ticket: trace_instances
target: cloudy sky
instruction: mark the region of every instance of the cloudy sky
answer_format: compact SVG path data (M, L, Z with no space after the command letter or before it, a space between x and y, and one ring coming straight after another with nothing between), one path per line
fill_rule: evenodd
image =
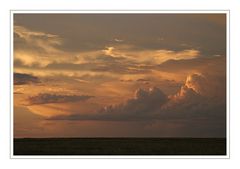
M14 14L14 133L14 137L225 137L226 130L226 14Z

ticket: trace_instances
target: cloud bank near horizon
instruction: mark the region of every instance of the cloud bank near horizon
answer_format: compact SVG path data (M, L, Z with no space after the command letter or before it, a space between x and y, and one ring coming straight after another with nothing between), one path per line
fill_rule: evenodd
M65 116L66 115L57 116L49 118L49 120L91 120L114 121L126 121L151 120L174 119L180 119L189 120L193 119L204 118L214 120L225 120L225 114L226 108L225 101L225 94L219 95L223 91L218 91L224 89L224 85L221 89L216 85L221 83L220 82L216 82L216 78L214 84L209 84L209 77L205 76L201 74L193 74L188 76L185 83L177 93L173 95L167 96L158 88L151 88L148 90L138 89L135 93L135 97L126 101L126 102L120 104L107 106L98 111L96 114L73 114ZM210 119L215 116L223 119Z

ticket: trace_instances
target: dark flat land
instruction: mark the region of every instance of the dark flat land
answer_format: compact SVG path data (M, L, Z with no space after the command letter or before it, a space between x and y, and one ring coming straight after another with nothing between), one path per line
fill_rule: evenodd
M14 140L14 155L226 155L226 138L20 138Z

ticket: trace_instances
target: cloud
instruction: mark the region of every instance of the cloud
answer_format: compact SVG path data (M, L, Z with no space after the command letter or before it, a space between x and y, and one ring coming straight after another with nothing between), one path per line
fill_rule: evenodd
M214 84L220 83L219 81L210 85L210 86L206 83L210 77L200 74L190 74L187 78L185 83L176 94L167 96L158 88L151 88L148 90L138 89L135 93L134 98L128 100L124 103L120 104L107 106L103 108L94 114L76 114L51 117L50 120L91 120L114 121L137 121L141 120L145 121L152 120L181 120L185 121L198 120L202 120L204 119L217 122L224 124L226 116L226 102L224 94L216 95L209 95L216 86ZM218 93L225 93L225 90L219 90Z
M82 71L101 72L106 72L120 74L138 74L150 72L151 71L143 67L140 67L136 64L132 62L126 61L121 61L121 62L105 60L106 61L96 62L95 60L95 63L90 61L86 63L77 64L73 63L52 63L46 66L44 69L51 70L58 70L62 71L63 70L78 71Z
M14 94L24 94L21 92L14 92Z
M26 27L15 25L14 28L14 63L16 68L24 68L46 69L59 71L59 70L63 71L67 70L72 71L81 71L104 72L108 72L122 74L140 74L150 72L154 65L159 64L171 59L177 60L198 58L200 55L200 51L196 49L185 49L176 51L174 50L158 48L159 49L150 49L140 48L137 46L130 44L117 43L98 50L87 51L74 53L64 51L64 40L60 36L42 31L35 31Z
M58 35L50 34L45 32L35 31L29 29L23 26L15 25L14 26L14 59L19 63L21 63L21 65L30 66L38 66L43 67L55 61L61 62L73 59L73 57L65 58L70 55L59 48L63 45L63 41Z
M135 80L131 79L120 79L121 82L133 82Z
M212 14L200 15L197 18L195 14L171 15L159 14L147 15L143 14L129 15L115 14L117 15L99 14L81 15L77 14L69 15L54 15L50 14L42 15L34 15L16 14L14 18L14 68L16 72L29 73L41 78L41 86L36 85L15 86L18 92L23 92L23 95L16 95L18 104L24 105L23 100L30 95L34 96L40 92L49 93L57 93L62 96L81 95L92 95L96 97L89 100L76 102L46 104L42 103L31 106L25 105L35 113L52 116L73 114L69 116L62 116L61 119L80 120L87 120L96 120L92 122L104 123L104 120L113 121L122 125L125 118L130 127L135 119L137 123L156 120L163 121L169 124L170 119L185 121L195 118L206 118L215 117L219 114L224 114L225 109L226 73L224 78L226 57L222 57L226 54L226 28L225 15L216 15L213 22L210 18ZM143 102L133 96L135 90L141 88L146 93L150 93L148 88L155 86L165 93L166 102L160 104L158 99L150 99L147 94ZM221 25L215 21L221 19ZM167 78L176 82L166 81ZM55 122L59 123L72 123L70 122ZM192 74L187 80L186 76ZM185 77L187 82L183 82ZM213 57L217 55L221 57Z
M183 43L190 44L194 48L200 47L204 50L203 52L210 54L221 54L225 53L226 41L226 14L164 14L116 14L112 15L106 14L74 14L70 15L64 14L59 15L47 14L41 15L31 14L27 15L23 14L17 14L13 16L16 24L23 25L28 25L31 30L37 29L38 30L43 30L46 32L55 32L65 39L63 47L66 50L73 52L96 50L100 50L104 48L104 46L112 46L108 43L113 43L115 38L125 41L121 43L127 43L135 45L145 49L158 49L160 48L170 50L182 50L186 48L179 45ZM158 38L165 38L159 42Z
M217 125L211 127L219 127L225 126L226 120L226 89L224 84L220 79L200 74L192 74L187 77L187 79L185 83L178 92L174 95L169 96L169 101L163 106L159 112L161 119L179 119L187 121L197 120L198 121L207 121L213 123ZM221 85L221 88L218 86Z
M115 42L119 42L119 43L124 41L124 40L116 38L114 40Z
M156 88L149 88L149 90L138 89L135 93L134 99L130 99L125 103L113 106L106 107L102 110L99 111L102 113L110 114L110 113L123 115L124 113L126 116L126 120L128 119L132 120L137 119L143 119L147 118L148 119L151 115L151 111L159 108L167 101L167 97L160 89L155 87ZM145 114L145 112L149 112L149 114Z
M81 80L79 81L82 82L80 81L85 82L98 83L99 85L99 83L108 81L112 81L118 79L115 77L110 75L100 74L90 75L92 74L83 74L83 75L77 78L77 80Z
M225 102L226 94L226 78L224 74L216 76L217 75L206 74L194 73L196 74L191 74L191 75L187 77L185 84L186 87L193 90L193 91L202 96L208 97L215 100L217 99L219 100L224 99Z
M116 105L107 106L98 111L98 113L93 115L94 114L84 115L79 115L61 116L49 118L51 119L60 120L60 119L77 120L107 120L118 121L122 121L127 120L125 121L140 120L145 120L153 118L154 116L151 112L152 110L152 112L156 109L160 108L167 100L167 97L160 89L156 88L151 88L148 90L138 89L135 93L135 94L134 98L128 100L124 103Z
M20 73L14 73L14 85L22 85L36 83L40 83L40 81L38 77L28 74Z
M45 93L41 93L35 96L30 96L28 99L29 105L37 105L41 104L56 103L64 103L69 102L84 101L89 99L93 97L94 96L82 95L65 95L51 94Z
M141 79L137 79L136 81L141 82L147 82L151 80L147 79L139 78Z
M61 43L61 41L57 35L50 34L42 32L35 31L31 31L28 29L22 26L15 25L14 28L14 33L21 38L27 41L32 42L36 40L37 41L41 39L46 39L48 40L48 44L55 44L60 45ZM39 44L41 44L40 41Z
M197 73L199 74L193 74L190 76L188 76L185 85L186 87L192 89L197 93L200 95L209 97L214 98L225 98L226 94L226 80L224 77L220 76L214 76L206 74L206 75L201 74Z
M105 50L98 52L91 52L79 53L75 58L69 57L69 60L62 61L60 60L53 60L43 67L41 65L31 62L32 64L40 70L45 69L43 70L60 71L66 71L66 70L74 72L79 71L104 72L119 74L141 74L148 73L155 69L157 70L161 70L160 66L156 65L172 59L179 60L185 59L188 60L199 57L199 51L194 49L188 50L179 51L163 50L149 50L137 49L133 46L123 45L119 45L115 47L109 47ZM16 65L21 66L24 62L20 62L18 58L16 58Z
M150 80L149 79L145 79L142 78L138 79L135 81L145 84L150 84Z
M211 57L201 57L190 59L180 59L182 60L171 59L162 63L158 65L153 68L154 69L167 72L184 72L182 71L188 72L191 70L200 70L201 72L208 73L219 73L224 74L226 66L226 57L224 56L213 56ZM210 69L211 71L208 70Z
M106 49L102 51L107 55L114 57L122 57L136 62L137 63L142 62L154 64L160 64L168 60L175 59L173 60L191 59L196 58L200 56L200 51L195 49L186 49L177 51L171 50L161 49L163 48L155 49L142 49L132 45L128 45L124 44L126 45L118 45L106 47Z

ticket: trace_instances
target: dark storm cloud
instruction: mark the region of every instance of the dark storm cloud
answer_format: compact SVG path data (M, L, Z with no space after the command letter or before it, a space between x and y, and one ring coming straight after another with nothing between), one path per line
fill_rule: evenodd
M226 97L224 88L220 88L213 84L222 84L218 82L213 83L202 83L208 81L210 77L204 75L196 74L191 74L187 79L185 84L181 88L175 95L166 96L159 88L155 88L148 90L144 90L140 89L136 91L134 99L128 99L125 103L116 105L108 106L100 110L95 114L75 114L64 116L58 116L52 117L48 120L84 120L117 121L145 121L166 120L164 121L178 120L182 121L184 125L190 125L191 121L195 121L198 126L204 121L207 122L211 129L216 129L221 136L225 136L225 130L218 131L217 128L225 128L226 116ZM196 130L193 127L192 130ZM216 88L215 92L213 90Z
M47 104L50 103L62 103L69 102L84 101L89 99L93 97L94 96L82 95L65 95L51 94L45 93L41 93L35 96L32 96L28 98L29 105Z
M64 119L65 120L101 120L122 121L143 120L153 119L155 115L150 113L153 111L159 108L167 101L167 96L159 89L157 88L153 88L147 91L142 89L138 89L135 93L135 97L132 99L127 100L127 102L125 103L114 106L108 106L99 111L99 113L94 115L80 115L60 116L51 118L51 119L58 120Z
M38 77L28 74L20 73L14 73L14 85L22 85L34 83L40 83L40 81Z
M112 45L120 43L115 41L115 39L121 39L123 44L131 44L140 49L155 49L180 50L186 49L186 45L190 46L191 48L200 49L202 54L220 54L225 55L226 51L226 14L14 14L14 20L15 24L25 26L31 29L46 32L50 34L56 34L63 38L64 38L64 45L60 48L66 51L76 52L83 51L100 50L110 44Z

